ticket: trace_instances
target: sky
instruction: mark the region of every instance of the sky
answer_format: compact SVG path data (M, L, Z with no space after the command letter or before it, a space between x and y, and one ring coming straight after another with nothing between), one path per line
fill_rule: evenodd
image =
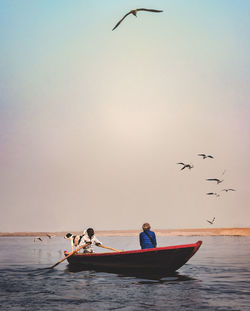
M91 226L97 230L113 230L140 229L143 222L149 222L153 229L207 228L212 226L206 221L215 217L214 227L250 227L249 159L250 155L250 2L246 0L199 1L195 0L137 0L109 0L103 1L91 0L1 0L0 7L0 232L32 231L79 231ZM142 7L160 9L162 13L138 12L137 18L130 14L113 32L114 26L129 10ZM178 162L191 163L195 167L182 170ZM198 153L212 154L215 158L202 160ZM220 178L224 180L220 185L206 178ZM234 192L222 192L226 188L235 188ZM220 197L206 195L215 191Z

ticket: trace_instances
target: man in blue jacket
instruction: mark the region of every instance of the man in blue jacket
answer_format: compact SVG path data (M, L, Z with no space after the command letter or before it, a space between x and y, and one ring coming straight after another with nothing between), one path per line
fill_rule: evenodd
M155 233L152 231L150 231L151 228L149 223L144 223L142 226L143 232L141 232L139 236L140 240L140 244L142 249L155 248L157 245Z

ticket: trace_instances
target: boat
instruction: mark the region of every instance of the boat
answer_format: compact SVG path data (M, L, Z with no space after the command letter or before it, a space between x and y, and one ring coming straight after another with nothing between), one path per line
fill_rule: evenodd
M203 241L197 241L196 243L190 244L144 249L115 252L95 253L76 253L68 257L67 259L71 270L75 269L75 271L86 270L91 270L113 272L127 272L156 273L166 274L173 273L181 267L197 252ZM65 251L65 256L69 255L69 252Z

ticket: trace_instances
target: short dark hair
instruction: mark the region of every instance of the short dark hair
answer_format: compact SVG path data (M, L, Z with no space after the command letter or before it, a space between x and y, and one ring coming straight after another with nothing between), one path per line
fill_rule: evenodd
M87 233L90 239L94 234L94 229L92 228L88 228L87 231Z

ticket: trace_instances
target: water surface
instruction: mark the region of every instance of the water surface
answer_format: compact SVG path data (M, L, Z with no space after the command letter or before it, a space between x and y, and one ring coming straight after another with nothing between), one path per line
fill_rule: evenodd
M53 270L44 268L51 266L62 258L64 249L70 250L70 243L61 237L56 237L50 240L45 237L43 242L33 242L33 237L8 237L0 238L0 302L1 310L25 311L30 310L82 310L139 310L250 310L250 237L194 237L158 237L158 246L164 246L191 243L202 240L203 244L193 258L176 273L159 279L145 276L140 277L92 271L71 272L65 260ZM137 237L100 237L103 244L118 249L130 250L139 248ZM97 251L103 251L100 247Z

